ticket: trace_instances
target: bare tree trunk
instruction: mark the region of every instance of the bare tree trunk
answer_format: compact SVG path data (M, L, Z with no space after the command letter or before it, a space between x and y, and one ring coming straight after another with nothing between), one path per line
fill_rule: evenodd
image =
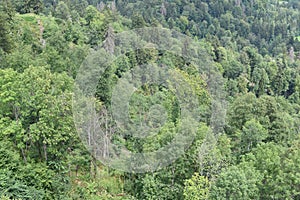
M45 161L47 162L48 158L47 157L47 148L46 144L43 144L44 154Z
M23 148L21 148L22 157L23 157L25 163L27 163L26 155L25 154Z
M17 124L19 124L19 107L18 107L14 105L13 107L13 111L15 118ZM24 162L27 163L26 154L23 148L21 148L21 152ZM26 149L27 147L27 142L26 144ZM18 142L17 140L16 143Z
M78 177L78 175L79 165L76 165L76 170L75 168L76 173L76 177Z

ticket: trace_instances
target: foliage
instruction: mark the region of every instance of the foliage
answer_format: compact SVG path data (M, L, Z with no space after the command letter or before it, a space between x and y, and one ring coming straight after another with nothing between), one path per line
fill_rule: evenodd
M209 195L210 185L208 178L201 176L197 173L195 173L192 178L185 181L184 198L184 199L191 200L204 200L208 199Z
M300 153L299 149L300 105L300 27L299 0L266 0L244 1L238 0L216 1L204 0L149 1L127 0L62 0L58 1L46 0L1 0L0 5L0 199L145 199L300 199ZM194 111L199 118L196 136L192 144L175 162L159 171L139 174L121 172L102 165L88 151L78 137L73 121L72 104L74 79L81 64L92 49L96 50L103 46L111 54L119 51L115 36L118 32L147 26L170 28L191 37L197 45L209 54L205 57L210 63L203 62L206 68L215 66L211 73L204 75L201 70L184 58L159 50L148 48L128 51L105 70L97 85L96 99L106 112L110 112L113 89L119 80L138 65L150 64L154 72L163 64L168 65L179 76L170 77L179 84L184 80L198 99ZM181 127L180 106L174 88L159 84L142 84L131 96L129 106L131 130L145 119L152 118L145 123L159 132L143 139L138 139L128 133L124 138L121 133L114 130L114 142L136 152L150 152L167 145ZM210 118L216 106L210 90L213 85L207 78L217 72L223 76L226 96L219 97L228 102L227 113L224 128L214 127L215 119ZM187 41L177 41L178 45L172 46L185 54L193 52ZM156 104L161 104L166 113L161 113ZM215 115L220 115L227 108L220 108ZM153 73L152 79L160 74Z

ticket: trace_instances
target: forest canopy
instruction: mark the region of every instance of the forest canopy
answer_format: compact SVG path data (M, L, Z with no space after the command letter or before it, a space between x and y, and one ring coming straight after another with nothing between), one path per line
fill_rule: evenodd
M149 1L131 0L102 1L98 0L1 0L0 5L0 199L100 199L128 200L175 199L197 200L202 199L300 199L300 27L300 0L153 0ZM165 166L152 169L152 159L139 163L133 158L127 165L139 164L148 169L139 174L135 169L125 171L109 166L97 157L106 158L133 153L155 152L171 144L175 139L177 145L158 157L173 160ZM194 137L187 149L183 147L184 141L190 133ZM78 82L86 97L77 98ZM137 83L121 82L126 78L136 76ZM167 76L161 72L166 65L172 72ZM128 111L128 120L120 117L124 111ZM100 136L95 134L95 130L104 130ZM160 47L172 44L167 50ZM186 114L186 110L191 111L190 119ZM191 57L202 61L197 64ZM147 133L149 137L136 137ZM95 79L94 88L89 87ZM182 133L182 137L177 137L177 133ZM77 108L89 108L83 111Z

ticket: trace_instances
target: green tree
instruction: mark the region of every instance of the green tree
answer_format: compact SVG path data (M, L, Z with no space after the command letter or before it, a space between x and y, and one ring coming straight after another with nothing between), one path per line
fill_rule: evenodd
M210 183L207 177L200 176L198 173L195 173L192 177L192 178L185 181L184 195L184 199L189 200L204 200L208 199L209 195L210 185Z
M257 184L260 176L258 172L251 165L247 167L245 166L232 166L222 171L215 182L213 183L211 191L210 199L219 199L223 200L243 199L259 199L259 196Z
M14 44L14 14L15 14L11 4L10 1L6 0L0 2L0 47L4 52L9 53L12 51L15 45Z
M45 161L54 156L59 156L63 154L63 149L68 147L59 145L74 137L71 109L71 95L70 91L72 87L72 80L65 74L51 74L50 71L43 68L36 68L32 67L25 70L23 74L18 74L11 70L5 70L0 72L6 77L2 81L1 93L5 95L0 96L3 107L1 106L5 124L2 130L5 135L10 136L13 142L16 142L18 148L22 153L25 163L30 155ZM12 88L9 93L6 92L8 87Z
M64 20L69 20L71 16L70 14L69 7L62 1L60 1L56 7L55 12L55 16Z
M241 137L241 147L243 150L243 151L247 152L249 151L259 143L263 141L263 140L267 138L268 134L267 130L265 130L265 129L260 123L253 119L249 120L251 121L247 121L243 127Z
M134 28L141 28L145 27L146 23L143 17L144 16L140 16L142 15L136 13L136 14L132 16L131 21L132 19L132 23L131 27Z
M260 172L263 178L259 184L256 185L259 187L260 198L265 199L279 198L284 198L284 188L280 187L280 177L282 173L283 169L281 165L282 161L282 155L285 149L280 146L273 143L267 143L265 144L261 143L257 148L253 149L254 161L254 165L256 169Z
M17 11L23 14L26 13L33 13L37 14L41 12L42 12L43 8L44 8L43 1L41 0L26 0L24 1L16 0L16 5Z

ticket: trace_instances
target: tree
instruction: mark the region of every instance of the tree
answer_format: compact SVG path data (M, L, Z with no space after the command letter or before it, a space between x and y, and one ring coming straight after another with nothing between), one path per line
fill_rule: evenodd
M249 120L251 121L247 121L243 127L242 131L241 140L242 146L241 146L245 152L247 152L249 151L259 143L266 139L268 135L268 133L260 123L253 119Z
M102 0L101 2L97 4L97 9L101 12L105 9L105 5Z
M295 55L294 52L294 47L292 46L289 51L289 57L292 62L294 62Z
M255 109L254 105L255 105L257 100L254 94L252 93L247 93L247 94L237 97L233 103L232 104L228 114L229 120L229 125L232 130L237 129L241 130L242 128L245 123L253 118L255 113Z
M7 150L0 149L0 153L10 157L10 161L18 160L13 165L4 159L0 162L0 166L6 164L3 169L11 171L15 174L11 177L12 183L5 186L4 190L4 194L13 197L29 197L36 195L34 198L41 198L44 194L46 199L54 199L64 193L67 188L67 177L64 175L66 167L65 160L67 157L67 149L72 149L76 138L74 132L73 118L71 111L71 92L73 84L72 79L64 73L60 74L52 74L49 70L42 67L30 67L21 74L11 69L0 70L1 77L3 77L0 82L0 114L0 140L8 141L5 144ZM13 144L13 148L9 143Z
M260 68L255 68L253 72L252 78L254 82L254 92L255 92L257 96L261 96L261 95L265 94L266 91L268 87L269 81L268 75L267 74L265 70L266 69Z
M257 185L259 188L260 198L267 199L278 198L281 192L282 192L280 188L276 186L279 184L277 178L279 174L281 174L282 169L281 166L281 156L284 150L282 147L273 143L260 143L256 148L252 150L253 154L249 154L247 159L254 161L254 167L261 173L262 177L261 182Z
M268 140L273 141L279 143L287 143L288 141L292 141L295 137L297 133L296 134L297 131L295 129L295 119L285 112L281 112L280 114L279 112L275 114L275 118L272 122L269 128L269 133Z
M1 93L7 94L0 97L3 106L1 111L5 120L3 126L2 133L10 137L11 141L15 142L22 155L25 163L31 157L45 161L60 156L64 155L63 149L65 149L68 141L74 136L71 109L71 95L70 91L72 87L72 80L65 74L52 74L50 71L43 68L34 68L32 67L25 70L23 74L18 74L11 70L7 70L1 71L5 78L2 82ZM12 88L11 93L4 92L8 87ZM64 143L66 145L60 145Z
M165 3L162 3L160 11L163 16L166 16L167 14L167 10L165 6Z
M106 31L108 27L107 27L109 23L109 13L104 14L99 12L96 8L92 6L88 6L85 10L85 17L87 24L86 24L88 32L87 34L88 38L88 39L87 43L93 47L94 47L100 44L104 38Z
M13 28L14 20L14 12L12 6L10 2L6 0L0 2L0 47L4 52L9 53L11 52L14 47L14 32Z
M300 162L299 158L300 152L299 148L300 142L299 137L298 139L294 141L291 147L286 151L284 156L284 160L282 164L282 168L284 173L279 177L280 181L279 183L281 187L282 187L286 197L293 199L293 198L296 199L300 197L300 184L299 179L300 181L299 173L298 173L300 169Z
M249 167L243 166L232 166L222 171L215 182L213 183L211 191L210 199L230 200L241 199L249 200L252 199L259 199L259 196L257 184L259 180L260 175L258 171L250 165Z
M114 30L112 26L109 26L107 31L105 35L104 48L108 53L113 54L114 52L115 45Z
M110 7L111 11L115 13L117 10L116 4L115 0L113 2L112 0Z
M60 1L56 7L55 12L55 16L64 20L69 20L71 16L70 13L68 6L62 1Z
M132 23L131 27L134 28L141 28L145 27L146 23L142 15L135 13L137 14L135 14L131 17Z
M201 176L197 173L195 173L192 177L192 178L185 181L184 195L184 199L189 200L204 200L208 199L209 195L210 185L210 183L207 177Z
M43 11L44 6L42 0L27 0L25 1L19 1L17 5L17 11L24 14L25 13L33 13L38 14Z

